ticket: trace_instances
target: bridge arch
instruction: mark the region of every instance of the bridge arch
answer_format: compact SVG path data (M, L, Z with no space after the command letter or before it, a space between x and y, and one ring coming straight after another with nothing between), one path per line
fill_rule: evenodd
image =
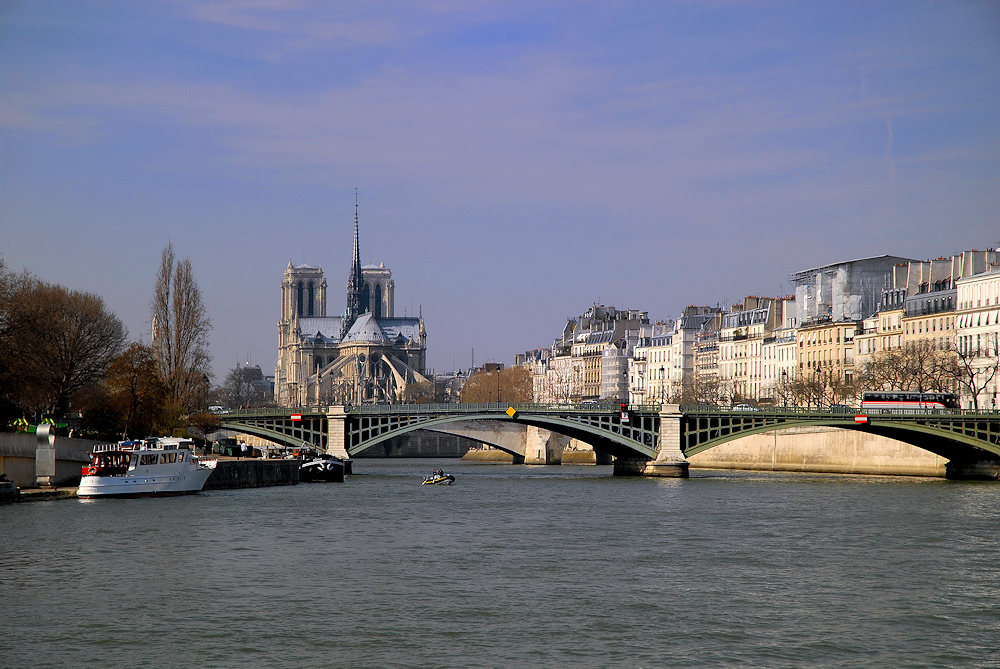
M640 443L626 436L607 431L558 415L526 415L519 412L512 421L517 423L541 428L589 443L597 450L618 457L634 457L639 456L651 459L657 456L656 436L649 432L649 443ZM495 421L499 419L496 412L490 413L483 412L439 416L399 426L385 425L379 427L387 428L379 434L370 434L372 428L349 429L350 435L347 453L353 456L388 439L421 429L431 429L451 423L475 421ZM506 452L518 455L507 448L500 448ZM370 435L365 438L366 430Z
M829 427L868 433L901 441L951 461L968 462L979 460L1000 458L1000 425L997 420L963 420L963 416L956 414L868 416L866 422L856 422L853 415L821 417L770 416L750 417L741 414L728 416L738 421L737 425L729 424L717 417L715 423L703 416L685 415L682 450L687 458L719 445L751 435L769 433L795 427Z

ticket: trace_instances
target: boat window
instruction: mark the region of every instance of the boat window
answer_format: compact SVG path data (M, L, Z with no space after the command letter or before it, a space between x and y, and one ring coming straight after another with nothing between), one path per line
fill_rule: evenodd
M182 451L177 454L177 461L179 462L183 462L184 460L184 452Z
M160 464L166 464L175 463L177 459L177 453L165 453L160 456Z
M129 471L134 470L138 464L139 455L133 453L130 457L128 468Z
M155 454L144 454L141 456L140 465L153 465L157 463L158 456Z

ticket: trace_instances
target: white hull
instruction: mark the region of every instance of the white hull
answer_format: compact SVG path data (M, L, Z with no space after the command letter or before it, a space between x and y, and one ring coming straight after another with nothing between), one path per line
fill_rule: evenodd
M83 476L76 495L81 498L112 496L146 496L192 494L200 491L211 474L214 470L214 462L212 467L201 468L186 472L167 475L119 476Z
M217 465L217 460L203 460L196 457L188 447L189 440L165 437L123 442L116 445L96 445L90 464L82 468L82 475L76 496L83 498L118 496L123 497L179 495L199 492Z

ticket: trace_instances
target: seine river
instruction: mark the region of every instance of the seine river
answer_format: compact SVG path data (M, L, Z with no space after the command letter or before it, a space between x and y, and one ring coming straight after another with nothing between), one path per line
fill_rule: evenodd
M694 470L691 480L612 478L610 467L525 467L438 460L364 460L346 483L210 492L183 498L49 502L0 506L0 603L0 666L199 667L696 667L743 666L891 667L1000 666L1000 484L910 478L809 475ZM420 486L421 475L441 466L459 478L452 487Z

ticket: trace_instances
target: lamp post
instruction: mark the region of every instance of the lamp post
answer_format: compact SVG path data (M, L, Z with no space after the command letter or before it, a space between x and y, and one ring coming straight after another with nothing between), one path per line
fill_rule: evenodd
M816 390L817 388L816 404L817 404L816 408L819 409L820 407L822 393L824 392L822 376L822 367L820 363L817 363L815 371L817 379L817 383Z
M782 381L782 386L783 406L787 408L787 370L782 369L781 373Z
M665 399L665 367L661 365L660 372L660 394L661 406Z

